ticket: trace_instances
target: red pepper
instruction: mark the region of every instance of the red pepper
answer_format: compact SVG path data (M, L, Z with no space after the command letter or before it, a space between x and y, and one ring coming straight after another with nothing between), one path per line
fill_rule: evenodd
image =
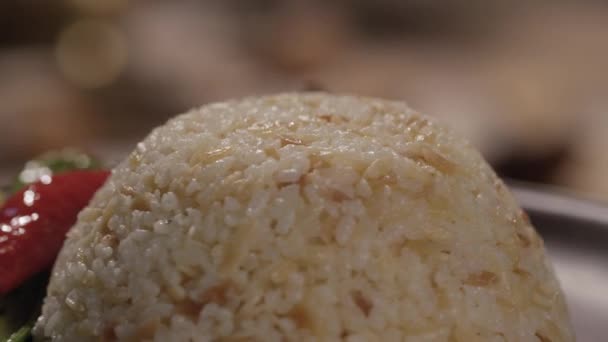
M82 170L63 173L52 176L43 176L40 181L32 184L19 191L6 201L0 211L0 296L16 288L33 275L52 267L58 253L62 246L67 232L76 221L78 213L87 205L90 199L96 191L105 181L110 173L106 171L99 171Z

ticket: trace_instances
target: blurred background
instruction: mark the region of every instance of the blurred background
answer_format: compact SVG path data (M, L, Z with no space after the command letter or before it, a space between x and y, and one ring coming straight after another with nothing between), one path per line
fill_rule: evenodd
M28 158L51 148L75 146L118 159L150 130L173 115L212 101L271 92L320 89L338 93L352 93L404 100L416 109L450 122L467 135L504 177L557 185L595 199L608 200L608 7L601 1L481 1L385 0L285 1L269 0L237 1L19 0L0 1L0 181L14 176Z

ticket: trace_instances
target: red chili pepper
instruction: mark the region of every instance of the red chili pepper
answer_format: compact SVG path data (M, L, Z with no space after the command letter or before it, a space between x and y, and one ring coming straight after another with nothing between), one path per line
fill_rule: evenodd
M42 177L40 181L34 183L19 191L9 198L0 210L0 296L19 286L30 277L37 273L50 268L53 264L65 238L67 232L75 222L81 209L87 205L90 199L99 187L103 184L110 173L106 171L99 171L82 170L68 172L52 176Z

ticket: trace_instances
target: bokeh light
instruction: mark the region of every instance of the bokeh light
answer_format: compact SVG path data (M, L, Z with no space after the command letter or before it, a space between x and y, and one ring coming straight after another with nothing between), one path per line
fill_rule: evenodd
M127 46L124 35L117 27L100 20L87 19L78 21L67 27L60 34L55 52L58 65L66 78L78 85L87 88L95 88L109 85L116 80L124 69L127 62Z

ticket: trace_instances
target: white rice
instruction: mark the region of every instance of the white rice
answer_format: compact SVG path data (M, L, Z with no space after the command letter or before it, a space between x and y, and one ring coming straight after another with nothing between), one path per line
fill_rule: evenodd
M502 182L469 143L400 102L316 93L312 94L288 94L212 104L177 117L153 131L115 171L106 184L80 214L55 265L42 313L36 327L36 335L59 341L118 340L189 341L573 341L562 293L547 259L542 242Z

